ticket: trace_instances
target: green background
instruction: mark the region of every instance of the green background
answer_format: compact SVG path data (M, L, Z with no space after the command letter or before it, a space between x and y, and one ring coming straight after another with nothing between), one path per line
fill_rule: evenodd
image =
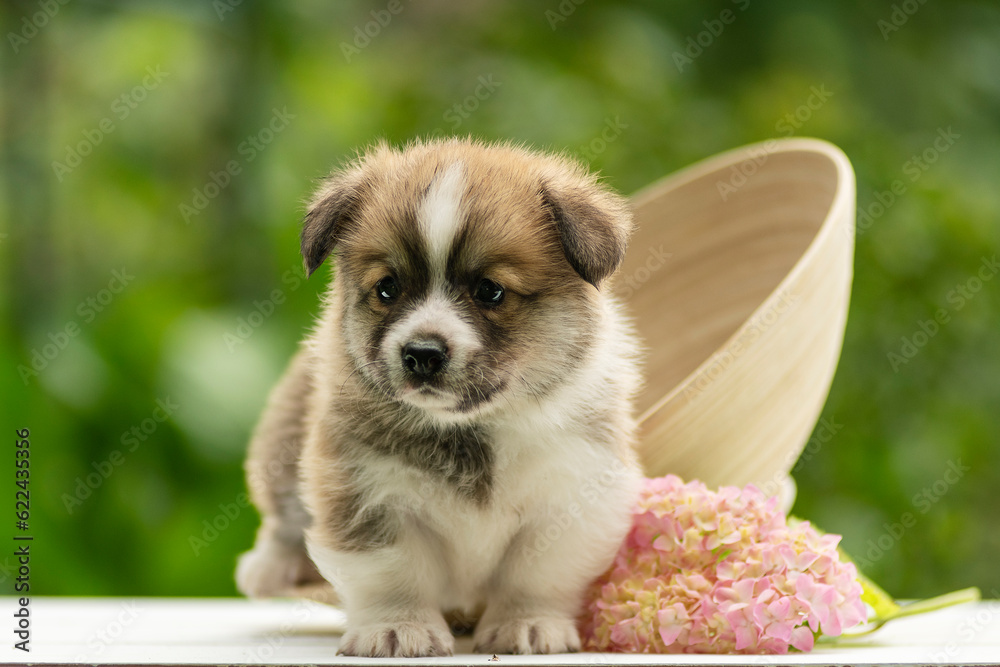
M510 139L578 154L625 193L725 148L792 133L828 139L844 148L857 170L859 207L874 213L858 238L854 292L843 355L824 416L837 430L800 465L798 514L844 536L844 543L894 595L916 598L974 584L999 597L1000 498L1000 279L986 280L959 305L955 296L1000 246L1000 9L995 2L766 2L513 2L402 0L398 15L385 12L389 2L228 2L42 3L35 1L0 5L2 82L2 206L0 210L0 388L5 432L29 426L32 436L33 593L74 595L233 595L234 557L251 544L257 514L238 504L244 443L269 389L315 314L326 274L302 281L297 238L302 206L317 177L371 141L443 133ZM897 369L889 360L941 308L949 318ZM947 129L959 136L922 171L907 165ZM21 378L35 351L65 343L36 375ZM6 448L0 470L13 509L13 447ZM178 405L166 422L154 421L157 399ZM2 591L10 591L12 557L0 557ZM107 291L115 270L132 276L119 294ZM611 142L595 142L608 123L621 127ZM884 203L895 180L906 190ZM968 470L945 482L950 465Z

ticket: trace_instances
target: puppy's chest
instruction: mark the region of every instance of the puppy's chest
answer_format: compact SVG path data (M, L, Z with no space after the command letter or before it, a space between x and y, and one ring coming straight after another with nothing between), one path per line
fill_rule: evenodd
M525 434L496 429L489 433L493 456L490 490L486 498L474 499L458 492L442 479L432 485L433 493L425 482L422 486L423 495L411 500L417 524L428 527L441 547L453 590L459 596L454 600L460 607L463 602L460 592L475 591L488 580L510 548L519 532L543 524L564 507L580 486L580 471L549 438L525 438Z
M433 525L450 543L466 545L486 551L496 549L508 542L513 534L525 525L550 515L553 510L572 502L583 481L594 473L584 461L591 461L592 456L579 457L580 449L591 446L572 433L540 427L528 430L500 426L484 431L484 439L491 451L488 490L481 496L470 496L442 479L430 485L425 481L418 489L423 489L423 496L417 499L424 520Z

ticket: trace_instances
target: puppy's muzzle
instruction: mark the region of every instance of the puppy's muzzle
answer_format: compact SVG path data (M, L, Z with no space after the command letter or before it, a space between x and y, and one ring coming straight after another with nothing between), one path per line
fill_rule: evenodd
M425 379L437 374L448 362L448 351L444 342L434 339L422 339L412 341L403 346L401 354L403 366L407 373L420 379Z

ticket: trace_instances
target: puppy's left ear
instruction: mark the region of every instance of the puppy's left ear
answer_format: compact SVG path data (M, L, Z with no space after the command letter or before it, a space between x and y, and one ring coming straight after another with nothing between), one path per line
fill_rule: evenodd
M301 251L309 277L331 253L342 238L346 228L357 215L365 186L362 169L356 165L345 170L334 173L325 179L308 206L301 233Z
M596 181L593 176L573 170L577 172L546 178L543 183L541 193L544 204L550 212L557 228L565 255L570 264L584 280L599 288L602 281L614 273L624 258L629 237L633 229L631 209L625 199Z

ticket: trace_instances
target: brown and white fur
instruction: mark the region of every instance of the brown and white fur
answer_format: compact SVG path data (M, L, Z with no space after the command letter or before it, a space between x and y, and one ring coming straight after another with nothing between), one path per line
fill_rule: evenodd
M359 656L427 656L451 654L454 643L445 615L476 617L476 649L488 653L547 653L579 650L575 621L587 586L607 568L627 529L641 474L631 448L634 426L630 403L638 383L634 335L609 291L609 279L622 260L632 224L627 204L575 162L514 147L453 139L415 143L399 151L381 143L325 181L309 207L302 234L302 251L310 274L332 253L336 259L335 275L319 321L274 392L251 443L247 467L252 495L264 518L253 549L241 557L237 572L238 587L249 596L272 596L320 575L334 585L349 619L339 652Z

